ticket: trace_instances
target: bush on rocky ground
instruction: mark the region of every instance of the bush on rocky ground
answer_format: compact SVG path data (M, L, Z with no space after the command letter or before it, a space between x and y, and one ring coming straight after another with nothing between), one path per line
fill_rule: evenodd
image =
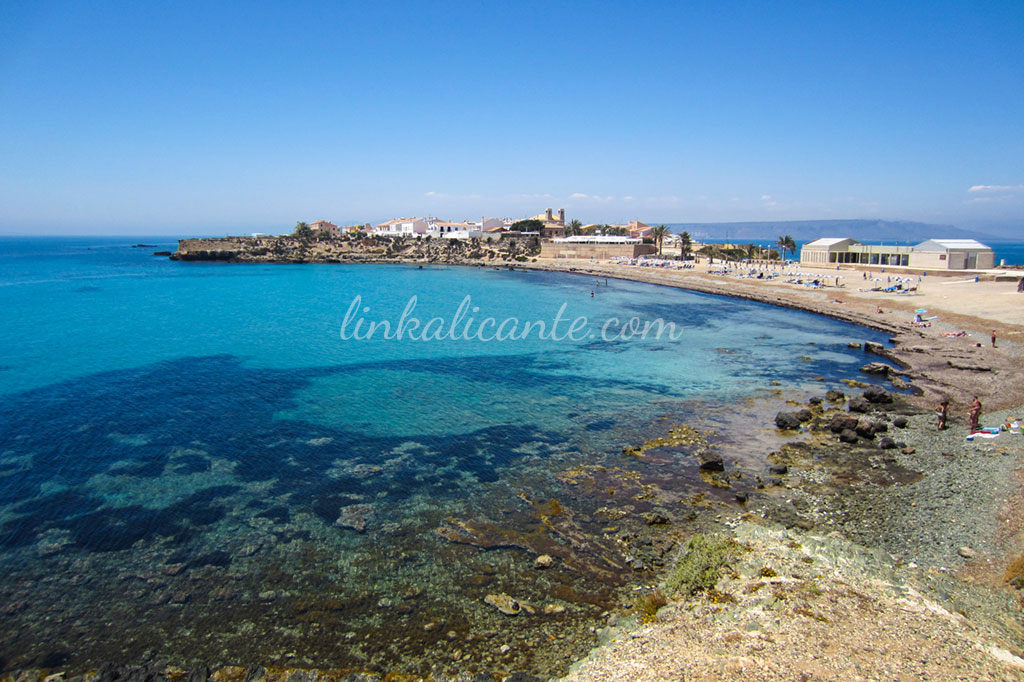
M723 569L741 553L741 546L733 540L714 535L696 535L687 542L683 553L671 571L665 583L666 591L671 594L691 595L712 589L721 576Z

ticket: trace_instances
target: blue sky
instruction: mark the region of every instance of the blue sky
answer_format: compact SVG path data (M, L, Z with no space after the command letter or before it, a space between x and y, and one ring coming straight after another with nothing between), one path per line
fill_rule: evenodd
M944 223L1024 238L1024 2L746 3L357 2L291 3L88 2L26 3L9 0L0 6L0 233L216 233L288 230L296 220L375 221L402 215L522 217L552 206L586 222L775 220L874 217Z

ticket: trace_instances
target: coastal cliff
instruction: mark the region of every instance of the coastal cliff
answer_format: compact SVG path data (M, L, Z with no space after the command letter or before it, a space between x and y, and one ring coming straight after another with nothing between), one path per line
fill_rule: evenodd
M216 261L240 263L344 263L409 262L463 264L526 262L536 257L539 252L539 239L534 236L505 235L499 239L491 240L483 239L461 240L432 238L353 236L306 240L290 235L275 237L238 237L179 239L178 250L169 257L178 261Z

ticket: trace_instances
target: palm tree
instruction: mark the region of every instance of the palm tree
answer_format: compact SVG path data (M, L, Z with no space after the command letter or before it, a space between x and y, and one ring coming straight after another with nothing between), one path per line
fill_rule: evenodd
M652 229L652 235L658 247L658 254L661 255L662 253L663 242L665 238L670 232L669 228L665 225L661 224Z
M680 236L680 256L681 260L685 260L689 254L692 248L692 240L688 231L684 231Z
M566 232L567 236L572 236L581 234L582 223L577 219L573 219L566 227Z
M794 239L789 235L779 237L776 243L780 250L781 258L784 262L786 259L786 255L787 251L792 251L795 253L797 248Z

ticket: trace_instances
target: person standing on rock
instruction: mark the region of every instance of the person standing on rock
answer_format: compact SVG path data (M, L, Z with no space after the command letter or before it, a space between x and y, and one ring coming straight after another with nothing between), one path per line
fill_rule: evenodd
M937 426L939 430L945 430L947 426L948 405L949 403L948 399L943 399L939 404L937 409L938 421Z
M979 426L980 415L982 410L982 405L977 396L975 396L969 413L969 427L971 432L974 432L978 430Z

